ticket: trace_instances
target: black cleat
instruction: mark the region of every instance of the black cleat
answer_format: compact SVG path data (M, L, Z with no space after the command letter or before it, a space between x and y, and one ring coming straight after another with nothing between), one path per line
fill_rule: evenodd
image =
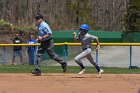
M67 70L67 63L65 62L63 64L62 62L62 67L64 74Z
M37 69L35 69L32 71L30 72L36 76L40 76L41 74L41 70Z

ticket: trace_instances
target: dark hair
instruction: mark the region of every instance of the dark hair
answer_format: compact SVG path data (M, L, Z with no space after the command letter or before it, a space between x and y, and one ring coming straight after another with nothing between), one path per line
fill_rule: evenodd
M36 20L41 19L43 19L43 16L41 14L37 14L35 17Z

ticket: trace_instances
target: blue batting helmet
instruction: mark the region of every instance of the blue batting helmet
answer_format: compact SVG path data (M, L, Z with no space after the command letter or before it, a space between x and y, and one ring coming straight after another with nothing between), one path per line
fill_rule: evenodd
M89 25L87 24L83 24L80 26L80 30L81 29L86 32L88 32L89 28Z

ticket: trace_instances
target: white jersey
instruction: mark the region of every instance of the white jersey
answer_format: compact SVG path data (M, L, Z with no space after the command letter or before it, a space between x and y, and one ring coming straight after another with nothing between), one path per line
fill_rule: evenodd
M86 33L84 36L80 34L80 33L79 31L78 38L77 39L81 42L82 46L82 48L89 48L90 47L92 42L96 39L97 39L97 37L90 34Z

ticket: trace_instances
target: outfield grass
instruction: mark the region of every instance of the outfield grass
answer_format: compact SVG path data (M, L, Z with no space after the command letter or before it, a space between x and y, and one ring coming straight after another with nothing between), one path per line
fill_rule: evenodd
M23 65L13 65L15 66L9 65L0 65L0 73L30 73L32 69L33 71L34 67L35 66ZM140 74L140 69L134 68L135 69L126 68L122 68L106 67L102 67L102 69L106 72L104 73L115 74ZM43 73L62 73L62 71L61 66L42 66L41 69ZM68 73L78 73L80 69L78 66L68 66L67 74ZM93 67L86 67L85 70L86 68L86 73L96 73L96 69Z

